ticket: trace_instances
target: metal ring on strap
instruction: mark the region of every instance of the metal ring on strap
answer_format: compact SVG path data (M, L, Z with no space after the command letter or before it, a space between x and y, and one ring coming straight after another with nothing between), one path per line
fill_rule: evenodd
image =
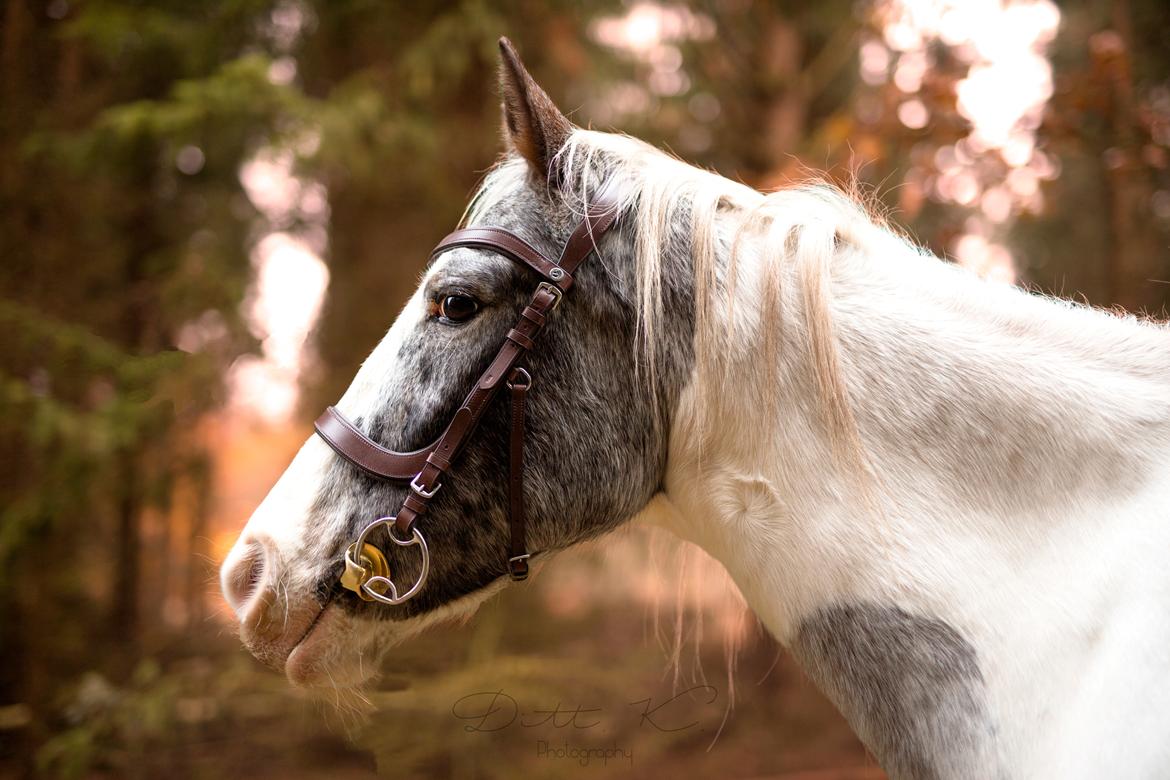
M352 576L348 580L344 576L342 582L345 587L358 593L365 600L370 600L392 605L401 604L415 595L423 587L429 572L429 549L417 526L411 528L411 538L403 540L397 537L393 530L396 517L390 516L377 519L365 527L355 542L345 553L346 572ZM406 592L400 595L394 582L387 576L382 575L354 560L353 553L365 550L367 538L371 532L382 525L387 526L389 538L399 547L420 546L422 555L422 566L417 580ZM359 553L359 558L365 560L365 556Z

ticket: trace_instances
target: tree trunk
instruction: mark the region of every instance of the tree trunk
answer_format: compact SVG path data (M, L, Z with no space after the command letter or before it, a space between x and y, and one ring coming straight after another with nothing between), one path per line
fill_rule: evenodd
M138 481L139 477L134 454L125 454L122 463L122 488L117 510L115 569L112 619L114 628L124 645L132 649L137 647L139 625L140 567L140 526L141 506Z

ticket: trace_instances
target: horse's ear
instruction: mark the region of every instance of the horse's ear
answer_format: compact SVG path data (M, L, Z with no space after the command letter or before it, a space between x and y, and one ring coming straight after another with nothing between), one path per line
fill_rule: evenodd
M501 52L500 83L503 117L503 130L507 143L529 161L535 172L545 179L555 178L550 168L551 163L572 132L573 126L526 70L510 41L504 36L499 42Z

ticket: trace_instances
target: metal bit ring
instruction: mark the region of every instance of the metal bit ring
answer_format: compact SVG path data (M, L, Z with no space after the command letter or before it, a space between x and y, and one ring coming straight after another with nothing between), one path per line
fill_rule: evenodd
M392 530L397 517L390 516L377 519L365 527L351 549L362 550L370 533L382 525L388 526L388 535L392 542L401 547L420 546L422 555L422 565L418 580L404 593L399 595L396 585L387 577L374 575L364 577L360 583L361 595L367 599L390 605L402 604L417 594L424 584L429 572L429 550L424 538L416 526L412 526L410 539L399 539ZM353 561L347 550L345 563L361 568L360 563ZM381 588L390 595L377 592L376 587Z

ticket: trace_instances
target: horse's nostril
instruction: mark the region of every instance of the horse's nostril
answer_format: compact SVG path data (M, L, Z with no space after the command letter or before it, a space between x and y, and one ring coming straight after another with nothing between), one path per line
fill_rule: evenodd
M232 608L238 613L258 590L264 578L266 563L266 552L263 544L253 541L244 547L225 564L223 583L224 594Z

